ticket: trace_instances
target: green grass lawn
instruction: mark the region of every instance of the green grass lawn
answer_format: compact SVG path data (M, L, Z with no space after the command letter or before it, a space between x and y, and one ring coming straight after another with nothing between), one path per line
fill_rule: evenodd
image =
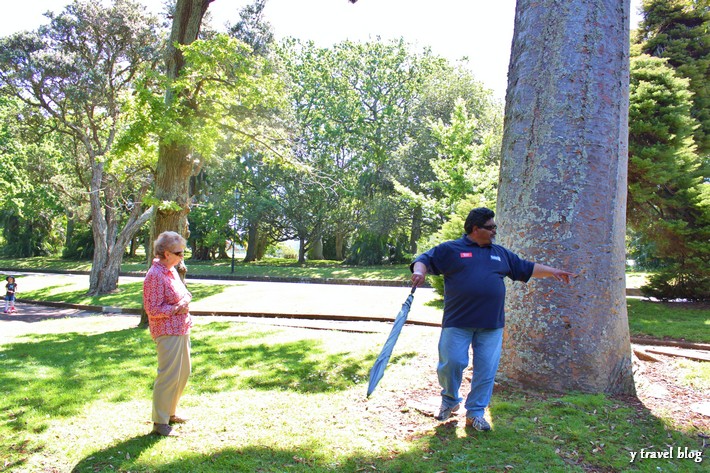
M231 272L231 260L199 261L186 260L189 272L194 275L213 276L292 278L308 278L321 279L332 278L407 281L410 277L408 265L394 265L366 267L362 266L349 266L333 261L310 261L304 265L299 265L295 260L272 258L268 258L262 261L249 263L236 262L234 273ZM91 271L91 260L65 260L54 257L34 257L17 259L0 259L0 268L12 269L26 271L41 270ZM146 272L145 258L125 258L121 268L122 272Z
M435 328L405 327L385 376L370 400L365 398L367 373L387 333L354 333L224 322L195 325L192 337L193 373L178 411L192 421L179 427L180 438L159 438L149 434L152 383L156 367L154 345L146 331L134 328L102 333L66 333L21 335L0 346L0 461L7 471L148 472L357 472L364 471L424 473L485 471L558 472L613 471L703 471L703 465L681 459L645 460L630 464L630 452L700 447L696 436L676 430L667 422L620 400L598 395L544 395L504 389L494 395L491 413L494 430L488 433L466 431L462 420L441 424L407 406L407 400L438 395L434 366L438 333ZM77 319L63 320L69 328Z
M635 299L627 299L628 316L631 335L648 336L658 338L666 338L706 343L710 343L710 309L693 304L677 303L666 303Z
M141 281L122 283L114 293L97 296L87 296L88 285L71 283L55 285L51 285L36 289L22 292L20 298L38 301L60 302L84 305L107 306L127 308L142 308L143 285ZM219 294L229 286L198 283L190 283L190 291L195 301Z

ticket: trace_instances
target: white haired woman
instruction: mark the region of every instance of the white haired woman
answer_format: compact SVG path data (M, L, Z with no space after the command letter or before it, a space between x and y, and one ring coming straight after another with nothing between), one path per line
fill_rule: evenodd
M175 268L183 259L186 241L182 236L175 232L168 231L160 234L154 242L154 258L144 280L143 304L148 316L150 332L157 346L158 362L158 370L153 392L153 432L159 435L168 436L176 435L171 424L182 423L186 420L176 415L176 408L187 382L191 369L189 332L192 325L189 306L192 296L181 280Z

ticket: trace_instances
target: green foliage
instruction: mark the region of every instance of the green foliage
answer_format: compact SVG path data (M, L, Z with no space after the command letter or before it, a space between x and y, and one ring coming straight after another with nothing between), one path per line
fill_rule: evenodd
M458 99L451 114L450 124L446 124L440 119L436 122L430 124L432 133L438 142L439 157L430 163L437 179L432 186L444 195L443 202L446 208L454 208L461 200L470 195L480 195L488 201L495 202L496 190L498 179L498 162L492 162L486 159L491 145L492 135L479 144L479 137L481 133L477 119L469 114L463 99Z
M80 224L75 224L71 230L71 234L68 233L62 254L62 257L66 259L84 259L92 257L94 249L94 241L91 226L87 224Z
M380 265L388 261L390 257L390 253L393 248L390 244L387 237L380 234L368 232L360 232L353 241L349 257L346 262L350 264L365 266L372 265Z
M266 0L256 0L251 4L244 6L240 12L240 20L234 25L229 27L229 34L247 44L251 47L254 54L262 56L267 56L272 48L274 41L274 34L271 25L263 20L263 11L266 5Z
M298 257L298 252L289 245L283 242L270 246L267 252L267 255L274 258L280 258L288 260L296 260Z
M449 167L453 161L466 175L467 183L456 182L457 187L467 187L480 169L464 169L474 154L487 165L496 162L494 138L495 108L487 91L467 72L452 67L429 51L417 52L401 39L396 41L344 42L327 49L292 41L283 44L279 52L290 75L290 88L296 125L295 156L307 166L307 175L300 181L295 201L303 200L301 219L309 229L319 228L322 234L350 234L349 261L381 261L390 251L402 255L415 251L412 243L438 226L462 191L454 195L446 195L454 186ZM452 185L430 185L437 178L431 166L441 144L439 176ZM494 170L475 184L486 188L484 182L496 181ZM340 245L333 253L341 255L345 240L336 238ZM428 124L440 120L436 135ZM464 98L456 110L456 101Z
M708 37L710 29L710 3L706 0L643 0L643 19L639 26L636 40L642 47L642 52L660 58L665 58L678 75L689 80L688 90L692 93L691 115L700 126L693 133L698 151L705 161L705 166L709 165L710 147L710 74L710 41Z
M31 125L20 120L27 112L18 99L0 95L0 177L0 187L2 194L0 201L0 225L5 244L1 253L11 257L26 257L55 254L61 245L62 205L51 184L60 167L56 163L56 151L53 147L51 141L34 132Z
M285 107L282 81L270 62L265 58L250 54L250 47L238 40L223 34L219 34L208 40L198 40L187 46L180 46L186 63L179 77L169 85L175 94L187 98L182 101L175 101L161 119L160 136L167 143L189 144L191 148L204 157L212 156L222 133L230 131L247 140L257 138L266 132L265 121L279 108Z
M136 78L157 63L161 42L157 32L157 19L145 13L139 4L131 0L115 0L109 5L97 0L75 0L58 13L46 13L50 22L34 31L19 33L0 39L0 81L3 85L3 92L21 101L27 108L32 127L36 127L35 134L52 152L41 157L56 169L46 181L40 178L63 205L68 220L91 220L94 242L105 251L94 251L93 291L107 291L115 287L119 276L111 264L122 257L126 244L152 212L140 204L151 183L152 177L148 152L136 143L136 151L114 150L113 146L130 126L132 101ZM40 177L34 170L28 177Z
M695 151L692 134L696 123L690 115L690 94L687 89L687 80L678 78L664 60L641 54L632 56L631 65L630 105L629 118L629 186L628 213L629 225L640 238L640 245L654 248L654 258L658 261L659 269L644 289L644 294L664 299L684 298L697 301L710 298L710 278L708 268L710 257L710 206L704 184L702 162Z

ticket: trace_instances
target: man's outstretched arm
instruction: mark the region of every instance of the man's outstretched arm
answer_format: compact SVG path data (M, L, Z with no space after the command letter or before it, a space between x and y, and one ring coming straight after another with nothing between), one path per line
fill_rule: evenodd
M575 274L539 263L535 263L532 275L532 277L539 278L547 278L552 277L559 281L563 282L568 284L570 279L576 276Z

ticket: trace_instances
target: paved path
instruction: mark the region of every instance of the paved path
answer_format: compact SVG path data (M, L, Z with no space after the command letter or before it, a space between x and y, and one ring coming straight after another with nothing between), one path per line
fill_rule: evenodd
M139 319L137 316L117 315L107 315L74 309L64 309L30 304L16 303L17 312L13 314L0 313L0 344L6 343L19 335L76 332L89 333L99 333L136 326ZM80 324L66 324L66 318L74 318L81 319Z
M188 280L187 283L215 284L231 286L224 292L230 296L225 298L223 294L206 298L191 304L191 310L218 313L237 313L309 315L318 314L337 317L370 317L394 319L410 292L407 287L351 286L324 284L228 281L220 280ZM55 333L64 331L99 332L135 327L139 319L137 315L117 314L103 314L69 308L57 308L31 304L17 303L18 312L14 314L0 314L0 344L17 335L36 333ZM391 325L374 322L355 322L274 318L218 317L219 320L234 320L265 324L367 332L388 332ZM36 273L17 273L25 291L48 286L88 282L88 275L56 275ZM410 314L411 321L440 322L441 310L425 304L437 298L433 290L428 288L420 288L416 291ZM195 323L208 323L218 318L209 316L195 317ZM82 318L80 327L64 323L66 318ZM120 283L143 281L140 277L122 277Z
M202 299L191 304L192 311L244 313L279 314L321 314L325 315L388 318L394 318L409 294L410 289L406 287L360 286L306 283L261 282L194 279L187 278L188 287L193 283L229 286L220 294ZM22 292L54 285L77 284L84 288L88 287L88 275L63 275L36 273L17 273L20 286L18 296L22 299ZM420 288L416 291L410 315L411 319L430 322L441 322L441 310L427 304L438 297L431 288ZM139 277L121 277L118 285L143 280Z

